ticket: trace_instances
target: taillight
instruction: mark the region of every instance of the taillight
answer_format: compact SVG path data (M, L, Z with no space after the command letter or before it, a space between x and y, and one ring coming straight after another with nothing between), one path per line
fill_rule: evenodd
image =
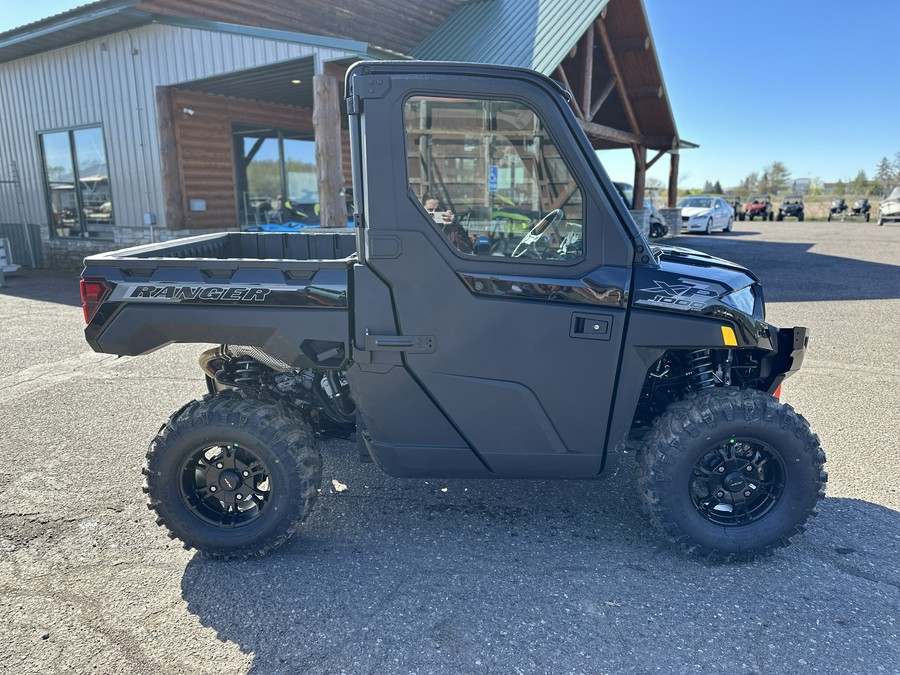
M104 279L80 279L80 287L84 317L85 323L89 324L101 304L109 292L110 288Z
M774 392L773 395L776 399L780 399L782 392L782 385L779 385Z

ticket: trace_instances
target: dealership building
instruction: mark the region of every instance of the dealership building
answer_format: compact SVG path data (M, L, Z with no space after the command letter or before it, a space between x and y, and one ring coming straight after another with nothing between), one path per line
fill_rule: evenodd
M332 226L347 225L346 198L351 179L342 78L350 65L361 60L414 59L483 62L528 67L561 81L572 94L571 108L596 149L631 148L635 159L635 202L641 204L646 170L664 156L670 163L670 199L676 193L679 150L688 146L678 136L642 0L395 0L389 6L369 0L339 0L331 5L311 0L103 0L0 34L0 235L9 239L16 261L32 267L77 268L86 254L210 231L237 230L289 217Z

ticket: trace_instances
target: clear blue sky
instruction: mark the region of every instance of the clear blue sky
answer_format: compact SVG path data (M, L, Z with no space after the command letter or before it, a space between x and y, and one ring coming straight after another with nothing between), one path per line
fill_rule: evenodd
M751 171L760 171L775 160L783 162L795 177L819 177L826 182L853 179L861 168L872 178L879 160L900 153L900 83L897 79L900 6L899 0L868 0L852 3L829 0L762 0L739 2L732 0L645 0L654 41L681 138L700 144L700 149L683 151L680 166L682 187L702 187L704 181L721 181L723 187L734 186ZM634 163L628 150L613 157L601 152L601 159L614 179L632 181ZM668 160L662 158L651 170L650 175L668 182Z
M900 86L897 82L900 0L867 0L850 4L831 0L644 0L680 136L702 147L681 154L681 185L700 188L706 180L721 182L726 188L777 160L783 162L795 177L818 177L825 181L852 180L861 168L871 178L882 156L893 160L900 147ZM6 1L0 20L0 32L85 4L78 0L40 0L28 3ZM634 177L631 152L602 153L601 157L613 179L629 181ZM649 175L667 182L668 160L660 160Z

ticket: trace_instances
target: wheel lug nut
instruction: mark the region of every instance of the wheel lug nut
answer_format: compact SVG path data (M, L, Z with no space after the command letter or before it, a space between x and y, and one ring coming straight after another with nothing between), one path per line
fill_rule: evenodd
M752 465L747 465L746 467L746 471L748 472L752 472L753 468Z
M237 494L236 496L236 500L240 501L243 498L241 494Z
M724 492L720 491L716 493L716 497L720 499L724 497Z
M210 491L213 492L217 491L217 487L213 485L214 486L210 486Z
M716 470L720 473L724 473L725 471L725 467L723 466L721 466Z
M249 477L250 474L249 471L245 470L242 472L242 476L245 477Z
M223 464L221 463L217 463L216 466L217 469L221 469L223 468Z
M743 493L745 497L749 497L751 496L751 492L748 490L747 490Z

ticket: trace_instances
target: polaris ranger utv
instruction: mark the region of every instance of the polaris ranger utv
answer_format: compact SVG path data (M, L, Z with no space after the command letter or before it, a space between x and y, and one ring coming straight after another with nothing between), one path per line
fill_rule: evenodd
M149 504L168 531L187 545L223 558L260 555L286 542L313 507L322 476L317 434L355 434L362 452L388 474L399 477L500 478L599 478L635 449L641 497L652 520L671 541L695 555L732 559L767 554L801 531L825 492L824 453L804 418L778 399L782 381L800 367L808 341L805 327L779 328L766 321L762 286L754 275L739 265L687 249L649 246L627 211L567 104L568 95L557 83L534 72L495 66L413 62L369 62L351 67L347 79L356 228L348 232L234 233L214 234L88 257L82 281L87 340L96 351L137 356L173 342L220 343L199 357L211 393L175 412L151 442L144 470ZM510 245L494 251L477 243L494 224L489 212L495 202L537 214L527 228L505 233ZM422 206L425 194L436 194L447 211L431 214Z

